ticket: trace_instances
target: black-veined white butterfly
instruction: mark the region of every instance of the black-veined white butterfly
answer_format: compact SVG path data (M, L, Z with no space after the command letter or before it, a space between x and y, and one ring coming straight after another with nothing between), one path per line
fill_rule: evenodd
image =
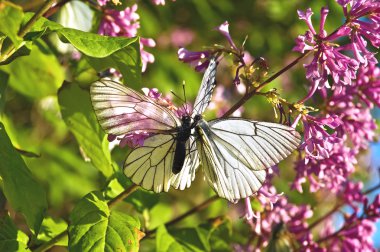
M156 192L167 191L172 187L182 190L190 186L199 165L202 165L205 178L218 195L232 202L252 195L259 190L266 177L266 169L278 163L289 155L296 149L300 142L300 136L293 128L275 123L261 122L239 118L216 119L208 122L203 119L202 115L211 100L212 93L216 84L215 80L217 65L216 59L211 59L202 81L201 86L195 101L192 114L180 118L170 109L157 103L152 99L116 82L109 80L100 80L91 85L91 97L93 106L99 122L106 133L118 136L140 131L153 134L145 140L142 146L135 148L127 157L124 166L124 173L135 183L148 190L152 190Z

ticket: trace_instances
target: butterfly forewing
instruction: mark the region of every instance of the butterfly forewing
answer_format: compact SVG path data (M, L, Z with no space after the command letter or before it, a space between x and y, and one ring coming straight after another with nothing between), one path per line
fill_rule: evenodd
M109 80L101 80L91 84L91 97L93 106L99 122L106 133L116 135L123 135L137 131L158 133L167 132L173 132L181 123L181 122L172 111L165 107L157 104L151 99L119 83Z
M209 65L204 74L199 91L198 92L196 99L194 103L194 107L192 115L193 117L196 115L202 115L205 110L210 102L211 100L213 91L216 85L216 73L218 62L216 58L211 58L210 61Z
M212 120L209 124L202 119L199 123L197 129L199 133L198 146L200 153L202 166L207 180L220 197L223 197L233 202L239 199L251 196L260 188L265 179L266 173L264 169L268 168L279 162L288 156L298 145L300 141L300 136L294 129L279 124L259 122L236 118Z

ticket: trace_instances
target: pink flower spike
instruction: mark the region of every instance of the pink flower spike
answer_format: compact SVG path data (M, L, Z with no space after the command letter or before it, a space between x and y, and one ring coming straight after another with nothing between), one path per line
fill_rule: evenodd
M224 23L220 25L217 29L221 34L225 36L225 38L226 38L233 49L238 50L238 49L234 43L229 32L229 24L226 20Z

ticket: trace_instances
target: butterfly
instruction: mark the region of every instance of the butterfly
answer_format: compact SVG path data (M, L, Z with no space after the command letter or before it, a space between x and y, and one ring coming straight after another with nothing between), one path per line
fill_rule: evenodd
M93 107L96 115L101 126L107 134L119 136L136 132L144 132L151 135L144 141L143 145L133 149L127 157L124 164L124 173L135 183L146 189L159 193L163 191L167 192L171 187L182 190L189 187L194 179L197 169L201 165L205 178L218 195L232 202L248 197L257 192L265 180L266 170L287 157L298 147L301 137L293 128L281 124L255 121L241 118L230 118L207 121L203 119L202 115L210 102L216 83L216 71L218 63L216 58L211 58L209 65L204 74L194 105L191 115L185 114L180 118L169 108L156 102L155 100L121 84L110 80L100 80L92 84L90 90Z

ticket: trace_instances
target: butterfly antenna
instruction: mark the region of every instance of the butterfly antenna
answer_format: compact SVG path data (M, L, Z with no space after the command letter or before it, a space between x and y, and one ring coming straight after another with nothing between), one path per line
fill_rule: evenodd
M177 95L173 90L170 90L171 93L178 99L182 102L185 102L182 98Z
M182 85L183 89L184 101L184 107L187 114L189 115L190 111L188 109L186 95L185 81L184 80Z

